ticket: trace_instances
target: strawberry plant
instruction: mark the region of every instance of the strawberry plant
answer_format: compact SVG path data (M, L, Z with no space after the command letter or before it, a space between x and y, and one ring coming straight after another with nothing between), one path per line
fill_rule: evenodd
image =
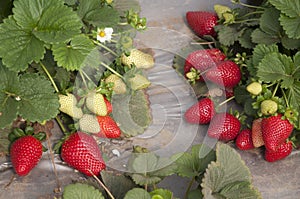
M238 0L232 0L232 6L218 4L214 5L214 11L209 14L217 17L216 22L208 23L208 19L204 17L200 18L200 13L208 13L200 10L186 13L187 24L195 33L198 40L184 48L179 56L175 56L173 67L186 78L199 98L208 97L214 102L216 113L207 125L209 125L206 135L224 142L234 141L238 149L247 150L261 147L267 161L271 162L283 159L299 147L300 112L299 103L299 67L300 31L296 27L299 23L299 9L294 1L269 0L261 1L255 5L247 4ZM229 119L230 99L241 105L237 110L242 115L242 120L234 122ZM214 34L200 34L192 27L207 25L207 29L213 27ZM225 57L221 60L216 61L214 55L207 52L219 50ZM206 52L206 57L196 56L196 52ZM191 18L192 13L198 13L198 18ZM271 158L273 150L275 157L276 152L280 158ZM185 63L192 63L194 68ZM289 150L292 144L294 150ZM281 153L280 148L287 153ZM187 109L186 114L191 110Z

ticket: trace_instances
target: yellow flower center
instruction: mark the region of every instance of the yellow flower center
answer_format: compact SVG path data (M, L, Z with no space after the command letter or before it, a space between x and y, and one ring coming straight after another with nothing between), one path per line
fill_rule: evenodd
M100 38L101 37L105 37L106 35L106 34L102 29L99 33Z

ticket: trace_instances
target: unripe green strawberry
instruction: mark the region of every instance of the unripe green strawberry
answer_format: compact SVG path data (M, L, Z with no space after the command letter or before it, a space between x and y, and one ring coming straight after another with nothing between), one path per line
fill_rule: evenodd
M265 101L261 102L261 111L263 115L271 115L277 112L278 108L278 104L275 101L271 100L263 100Z
M247 91L253 95L255 95L255 96L260 94L262 91L262 85L260 83L256 82L253 82L249 84L246 88Z
M113 86L113 90L115 94L123 94L125 93L127 89L126 90L126 85L121 78L114 74L112 74L108 76L105 80L106 83L111 83L115 84Z
M100 132L101 130L96 116L94 115L88 114L84 114L80 120L79 119L79 124L80 130L84 132L96 134Z
M149 54L143 52L137 49L132 49L129 56L126 56L124 53L121 57L121 62L125 65L131 66L133 64L138 68L142 68L146 69L150 68L154 66L154 61L153 57Z
M81 109L76 106L77 102L77 101L76 97L72 94L71 93L67 93L67 95L59 94L59 100L60 106L59 110L64 113L65 113L74 118L78 119L82 117L83 113Z
M151 83L146 77L140 74L134 74L136 75L128 80L130 84L130 86L133 90L137 90L147 88Z
M86 101L86 107L93 113L100 116L104 116L107 115L107 109L106 104L104 98L104 96L102 94L94 92L90 92L87 96Z

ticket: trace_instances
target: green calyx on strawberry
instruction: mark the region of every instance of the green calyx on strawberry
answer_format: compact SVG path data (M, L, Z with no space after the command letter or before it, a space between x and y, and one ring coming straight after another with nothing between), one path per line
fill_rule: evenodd
M198 81L201 77L200 76L200 72L194 68L191 68L190 71L185 74L186 77L191 84L195 84L197 80Z
M218 17L216 13L215 12L199 11L188 11L186 14L186 16L187 22L190 28L200 37L202 37L206 35L215 36L216 36L216 32L215 32L214 28L218 23Z
M43 150L44 149L41 143L41 139L42 141L46 136L44 135L46 134L41 132L35 135L32 127L27 127L24 132L22 129L17 128L13 130L14 131L9 134L9 140L11 141L10 152L10 158L15 172L20 176L24 176L28 174L39 162L42 156Z
M185 113L184 116L185 120L189 123L196 124L208 124L211 120L215 114L215 109L214 102L209 98L202 98L188 109Z
M91 135L81 132L75 132L68 137L63 143L61 147L61 156L62 160L66 162L70 166L82 173L88 176L96 175L97 177L100 173L100 172L106 168L106 165L104 161L99 147L95 139Z
M241 123L239 119L237 118L232 114L225 112L221 112L223 113L219 113L215 114L211 121L207 132L208 136L222 141L230 141L235 139L239 133L241 128Z
M220 86L231 88L235 87L240 81L242 76L240 69L238 65L232 61L228 60L224 61L222 61L217 63L217 66L208 70L204 75L204 79L207 80L208 80Z
M282 143L286 142L286 141L289 137L293 131L294 127L289 121L289 120L283 117L281 113L276 115L272 116L263 119L261 125L263 138L266 149L270 151L276 151Z

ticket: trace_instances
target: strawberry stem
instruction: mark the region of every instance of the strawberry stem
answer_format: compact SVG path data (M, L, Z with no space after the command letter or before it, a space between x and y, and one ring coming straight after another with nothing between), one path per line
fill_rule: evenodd
M56 193L57 192L61 192L61 184L58 177L56 166L54 159L54 155L52 154L54 154L51 147L52 146L51 141L49 137L48 133L46 133L46 137L47 143L49 150L49 154L53 168L53 171L55 176L57 188L55 188Z
M66 134L67 131L66 130L61 120L57 115L55 118L63 133Z
M113 51L109 48L101 43L93 40L94 43L99 46L103 48L115 56L118 57L118 55Z
M89 171L91 174L100 185L107 193L111 199L115 199L111 192L109 190L101 181L90 169Z
M121 75L116 71L108 65L103 62L101 62L101 65L105 67L106 68L119 77L123 79L123 76Z
M188 195L194 182L195 182L195 177L193 177L190 181L188 185L187 190L186 190L184 198L187 199L188 199Z
M42 68L48 77L52 84L56 92L59 93L59 90L53 79L51 75L44 64L41 62L39 62Z
M218 104L217 108L222 106L223 105L227 103L235 98L235 96L233 96L229 98Z
M231 0L232 3L241 5L242 6L255 9L259 9L264 10L264 8L259 6L250 5L242 2L239 0Z
M272 98L275 97L277 91L279 87L280 83L277 83L277 84L272 94Z

